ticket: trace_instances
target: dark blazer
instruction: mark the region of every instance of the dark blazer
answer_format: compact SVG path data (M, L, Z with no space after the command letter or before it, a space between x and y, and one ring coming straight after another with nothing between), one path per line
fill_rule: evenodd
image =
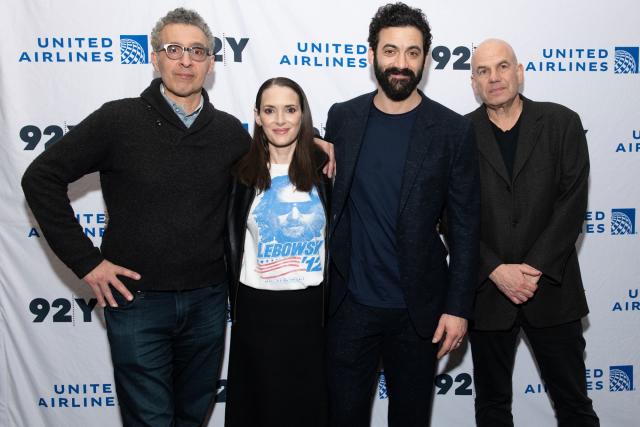
M244 245L247 228L247 222L251 206L256 195L256 189L242 184L235 176L232 181L227 212L227 229L225 243L227 267L229 278L229 292L231 308L231 316L233 321L237 321L237 295L244 251ZM329 212L331 200L331 181L320 171L328 159L324 153L318 151L316 157L316 163L321 180L316 186L319 198L324 208L326 219L326 226L325 230L329 230L331 222ZM324 323L328 295L326 291L329 267L330 263L328 238L325 238L325 260L323 288L323 304L317 308L322 311L322 318Z
M479 185L476 150L472 125L467 119L428 98L420 91L422 99L411 135L402 179L399 211L396 232L401 285L411 320L420 336L431 337L443 312L467 318L472 316L472 306L476 285L479 227ZM332 106L328 115L325 138L334 144L337 170L334 186L330 240L332 259L330 314L335 312L346 294L350 262L351 224L347 204L353 176L374 96L374 92ZM437 227L445 207L448 213L450 264L446 262L447 251L439 235Z
M588 313L575 245L581 229L587 205L589 162L586 139L579 116L568 108L552 103L534 102L522 97L524 103L521 118L512 179L508 174L484 106L469 114L475 126L479 155L481 186L481 232L479 282L475 311L475 328L485 330L507 329L513 325L519 308L503 295L487 276L501 263L526 263L543 272L535 296L521 306L526 319L534 326L540 327L557 325L581 318Z

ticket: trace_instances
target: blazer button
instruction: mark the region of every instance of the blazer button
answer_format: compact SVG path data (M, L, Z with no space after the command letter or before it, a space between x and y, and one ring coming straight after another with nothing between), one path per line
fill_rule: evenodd
M518 221L517 220L513 220L515 221L512 221L512 226L515 227L518 225Z
M159 120L157 120L156 123L157 126L162 126L162 122Z

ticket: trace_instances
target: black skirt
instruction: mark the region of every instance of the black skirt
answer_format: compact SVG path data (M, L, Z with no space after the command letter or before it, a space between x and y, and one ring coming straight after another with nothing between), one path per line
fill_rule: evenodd
M321 285L302 290L288 291L273 291L256 289L240 284L235 309L236 319L232 327L228 374L225 422L225 427L325 427L327 418L326 413L327 405L324 363L324 330L322 326L323 298Z

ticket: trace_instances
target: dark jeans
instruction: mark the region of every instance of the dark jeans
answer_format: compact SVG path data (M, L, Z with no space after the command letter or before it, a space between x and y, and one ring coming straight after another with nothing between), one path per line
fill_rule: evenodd
M557 326L542 328L535 328L528 324L523 317L519 316L515 326L508 331L470 331L470 339L474 369L474 378L476 393L475 406L477 427L510 427L514 425L511 411L512 395L512 376L515 357L517 337L521 328L525 332L554 406L559 427L579 426L586 427L599 426L599 421L593 409L591 401L587 395L584 358L585 341L583 337L582 326L580 320Z
M215 396L223 345L226 314L227 284L185 291L148 291L134 293L135 299L129 303L116 291L119 308L105 308L105 315L113 365L117 393L124 426L180 427L201 425Z
M423 338L417 335L411 323L406 309L388 309L365 306L354 302L348 294L335 315L328 322L327 366L328 370L330 427L366 427L370 426L372 395L377 377L377 369L381 356L383 361L389 399L388 412L388 426L393 427L427 426L429 420L435 368L437 346L431 343L431 338Z

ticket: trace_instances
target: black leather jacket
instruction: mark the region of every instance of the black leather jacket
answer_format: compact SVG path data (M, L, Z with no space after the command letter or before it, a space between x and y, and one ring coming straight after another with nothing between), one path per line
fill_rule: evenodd
M227 267L229 279L229 291L231 307L231 317L233 322L238 321L237 303L238 287L244 249L244 245L247 228L247 222L250 209L256 194L255 188L247 187L234 178L231 185L227 214L226 253ZM321 181L316 187L320 199L324 209L326 221L325 229L326 239L324 244L325 250L325 259L323 275L324 279L322 285L323 301L322 306L317 308L322 311L323 325L328 301L328 269L330 264L328 234L330 223L330 208L332 181L319 171L322 177ZM323 154L316 163L319 170L326 163L327 157Z

